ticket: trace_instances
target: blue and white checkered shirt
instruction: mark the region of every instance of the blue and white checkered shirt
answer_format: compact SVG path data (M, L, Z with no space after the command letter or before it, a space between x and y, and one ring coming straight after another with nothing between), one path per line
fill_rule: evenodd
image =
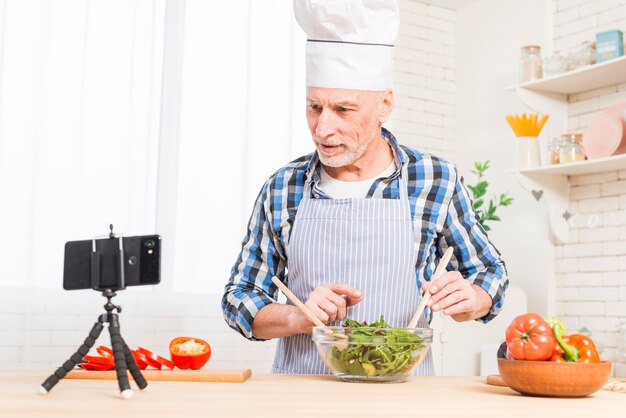
M394 154L397 169L391 176L375 180L366 198L398 199L401 167L406 164L408 171L408 191L414 227L415 241L420 243L416 264L416 280L419 287L433 275L437 263L449 245L455 248L449 267L460 272L466 279L485 290L491 297L493 302L490 312L479 320L487 322L494 318L501 309L508 282L505 266L497 249L491 244L472 207L471 200L458 171L451 163L431 155L400 145L391 133L383 128L383 138L389 142ZM321 166L317 153L313 153L295 160L280 169L267 180L256 200L239 256L233 267L221 302L226 322L248 339L257 340L252 333L252 323L257 312L266 305L276 302L278 289L271 281L272 275L288 283L287 248L306 179L313 175L312 198L330 199L319 187Z

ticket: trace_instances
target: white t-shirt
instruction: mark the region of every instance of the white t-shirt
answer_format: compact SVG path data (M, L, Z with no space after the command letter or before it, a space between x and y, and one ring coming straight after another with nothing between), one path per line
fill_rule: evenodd
M320 188L330 197L334 199L357 198L365 198L369 190L376 179L392 176L396 168L394 160L392 163L382 172L372 178L360 181L356 181L350 182L346 181L342 181L335 179L328 174L322 165L320 180Z

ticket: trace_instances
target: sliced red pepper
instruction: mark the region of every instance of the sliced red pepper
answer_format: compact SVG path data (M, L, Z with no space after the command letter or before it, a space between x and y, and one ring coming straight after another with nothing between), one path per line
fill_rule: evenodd
M157 356L157 358L163 365L171 370L173 370L175 366L173 362L170 360L160 356Z
M84 356L82 360L86 363L114 368L115 363L113 358L107 358L99 356Z
M187 337L177 337L170 342L169 348L172 361L179 369L200 369L207 363L211 355L211 347L207 342L197 338ZM202 351L197 354L189 354L182 350L181 349L182 344L192 340L196 343L202 345Z
M89 363L82 363L78 365L78 366L86 370L91 370L100 371L111 370L115 367L112 367L101 365Z
M114 357L112 349L108 347L104 346L100 346L96 348L97 353L101 356L105 358L112 358Z
M144 355L145 355L149 365L158 369L161 370L162 366L164 366L168 368L173 369L174 365L172 362L142 347L138 347L136 351Z
M131 349L131 353L138 367L142 370L146 369L149 363L147 357L143 354Z

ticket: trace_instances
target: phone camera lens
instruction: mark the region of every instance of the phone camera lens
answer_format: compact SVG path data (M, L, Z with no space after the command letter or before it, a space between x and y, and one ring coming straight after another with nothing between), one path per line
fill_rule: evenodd
M150 249L155 247L155 241L153 240L146 240L144 244L146 248L148 248Z

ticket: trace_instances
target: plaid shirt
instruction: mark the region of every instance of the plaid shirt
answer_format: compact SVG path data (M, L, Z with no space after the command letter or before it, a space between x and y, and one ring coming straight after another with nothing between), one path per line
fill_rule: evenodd
M399 199L400 167L406 164L408 171L408 191L414 227L415 242L419 244L416 265L416 280L419 287L433 275L437 262L449 246L455 247L450 266L472 283L481 287L491 296L493 302L490 312L480 321L489 322L501 310L508 281L504 264L497 249L492 245L473 210L471 201L460 174L452 164L442 159L400 145L390 132L382 128L383 137L391 146L396 164L396 171L389 177L376 179L367 194L367 198ZM306 179L312 176L312 198L330 199L319 187L321 165L316 151L295 160L280 169L267 180L257 197L240 253L234 265L222 299L222 307L227 324L250 340L258 340L252 333L252 323L257 312L266 305L276 302L278 289L270 280L275 275L283 282L288 283L287 248Z

